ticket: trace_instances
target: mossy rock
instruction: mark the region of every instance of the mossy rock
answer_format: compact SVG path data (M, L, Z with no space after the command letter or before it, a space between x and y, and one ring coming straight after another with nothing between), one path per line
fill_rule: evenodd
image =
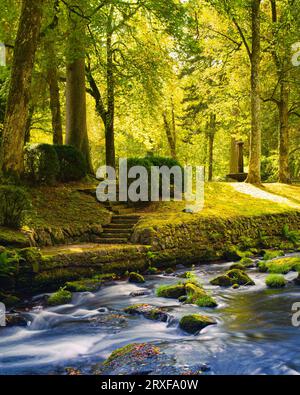
M238 284L233 284L232 287L232 289L239 289L240 287L240 285Z
M100 280L96 279L86 279L84 280L75 281L71 282L67 282L65 286L66 289L71 292L92 292L96 291L100 288L102 283Z
M30 247L30 243L29 239L25 234L18 230L14 230L4 227L0 226L0 245L17 248L23 248Z
M72 293L69 291L64 289L60 289L60 290L54 293L48 298L47 303L50 306L54 306L66 304L70 303L72 299Z
M280 288L284 288L286 286L287 282L282 274L270 274L266 279L266 285L270 288L276 289Z
M227 287L231 286L235 284L248 286L253 285L255 285L254 281L244 272L240 270L236 269L232 269L227 272L223 275L219 276L214 279L210 281L211 284L216 286Z
M158 268L154 267L149 267L147 270L148 274L157 274L159 272Z
M166 267L165 273L168 274L173 274L175 271L175 269L171 267L167 268Z
M264 261L268 261L276 258L282 256L284 256L284 252L281 250L265 250L264 253L263 259Z
M132 272L129 275L129 279L127 280L131 283L144 283L145 281L144 277L138 273L134 272Z
M188 333L192 334L196 334L207 326L216 324L216 321L210 317L198 314L191 314L193 315L188 315L181 318L179 325L181 329Z
M253 261L250 257L246 257L246 256L244 257L238 262L246 268L251 268L255 266Z
M161 308L156 307L148 304L139 304L135 305L129 306L128 307L124 309L124 312L131 315L141 315L150 320L166 322L168 321L169 315Z
M265 261L261 261L257 263L257 267L259 271L259 272L264 273L266 273L268 271L268 267Z
M217 303L211 296L207 294L205 290L199 286L193 283L187 283L185 287L186 288L187 298L185 302L186 303L188 303L195 304L200 307L216 307Z
M275 259L271 261L266 263L267 268L269 273L282 274L286 274L291 271L300 271L300 257L287 257L283 258Z
M227 249L223 251L223 259L230 261L238 261L243 257L243 253L236 248L238 247L232 246L228 246Z
M31 248L26 248L22 249L17 252L19 256L20 257L25 260L25 262L31 266L32 270L35 274L39 272L40 265L43 260L42 255L39 249L38 248L30 247Z
M103 364L105 366L109 366L118 363L122 365L129 361L125 361L127 357L131 362L135 359L142 362L146 358L160 354L160 348L151 344L143 343L134 343L125 346L114 351L110 355Z
M199 298L195 301L195 304L199 307L208 307L212 308L217 307L218 304L217 303L215 299L209 295L206 295Z
M156 291L156 295L160 297L175 299L177 299L182 296L186 296L186 291L185 284L179 283L178 284L170 285L163 285L158 287Z

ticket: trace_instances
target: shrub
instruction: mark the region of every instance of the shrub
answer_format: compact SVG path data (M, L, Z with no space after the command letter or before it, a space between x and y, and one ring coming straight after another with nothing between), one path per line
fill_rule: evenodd
M58 177L60 181L66 182L71 181L76 181L81 179L86 176L87 172L87 165L82 153L72 146L66 145L54 145L55 150L58 158L60 169Z
M26 147L25 152L25 174L29 181L33 183L40 184L53 185L56 181L60 171L60 167L58 157L56 151L52 145L46 144L34 144Z
M295 231L291 230L290 230L288 225L284 225L283 229L282 230L282 234L284 238L294 244L296 244L300 242L300 232L296 230Z
M277 274L270 274L266 279L266 285L270 288L281 288L285 287L287 282L286 281L283 275Z
M30 205L29 199L27 193L23 188L10 185L2 185L0 188L0 225L15 228L19 228L23 221L25 212L29 209Z

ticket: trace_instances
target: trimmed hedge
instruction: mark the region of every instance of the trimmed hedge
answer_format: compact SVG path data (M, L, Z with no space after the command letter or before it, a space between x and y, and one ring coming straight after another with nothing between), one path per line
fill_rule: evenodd
M59 176L59 180L65 182L72 181L76 181L81 179L85 177L87 173L87 167L86 162L81 152L72 146L66 145L54 145L55 150L59 161L60 167Z

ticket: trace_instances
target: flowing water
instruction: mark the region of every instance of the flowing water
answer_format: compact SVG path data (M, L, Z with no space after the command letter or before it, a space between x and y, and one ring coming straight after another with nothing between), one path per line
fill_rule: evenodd
M211 291L219 304L216 309L205 309L190 305L184 305L174 300L155 297L155 288L160 285L178 282L178 277L161 275L146 276L146 283L141 285L119 282L104 287L96 293L75 293L71 304L49 308L35 307L25 315L30 323L28 327L0 328L0 374L63 374L68 366L78 368L85 373L89 373L94 364L102 362L115 349L131 343L142 342L152 342L160 346L166 353L175 354L178 366L205 363L211 368L208 374L300 374L300 328L294 327L291 322L293 303L300 302L300 288L290 283L286 288L279 290L267 290L265 284L266 274L259 273L254 269L249 269L249 274L257 284L252 287L242 287L237 290L214 287L209 284L209 280L227 269L231 263L201 265L194 270L204 288ZM140 316L129 317L123 314L123 308L136 303L147 303L159 306L169 306L169 313L175 318L167 323L151 321ZM207 327L198 336L188 335L179 329L178 320L185 314L200 312L215 317L217 325ZM138 290L144 290L147 294L143 296L133 297L129 294ZM292 272L285 276L289 280L293 280L297 275ZM179 272L187 270L183 268Z

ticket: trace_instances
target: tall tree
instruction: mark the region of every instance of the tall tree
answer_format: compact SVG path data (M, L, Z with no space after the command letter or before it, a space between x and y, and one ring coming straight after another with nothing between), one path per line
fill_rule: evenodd
M19 178L23 171L24 166L23 159L23 153L26 125L28 117L28 112L30 88L36 50L37 49L41 23L44 0L23 0L21 13L17 35L14 48L14 54L10 85L3 131L3 135L1 147L1 168L4 176L11 176L15 178Z
M249 173L246 182L254 184L261 184L261 109L260 86L260 65L261 57L260 12L261 0L252 0L251 10L252 8L252 51L250 55L251 65L251 127L250 150Z
M78 149L85 157L89 172L93 174L90 152L87 128L86 95L85 70L85 42L86 22L83 16L83 4L82 0L76 0L76 8L73 4L74 9L80 11L79 15L74 12L70 12L69 17L69 38L68 59L66 81L66 144L71 145Z

